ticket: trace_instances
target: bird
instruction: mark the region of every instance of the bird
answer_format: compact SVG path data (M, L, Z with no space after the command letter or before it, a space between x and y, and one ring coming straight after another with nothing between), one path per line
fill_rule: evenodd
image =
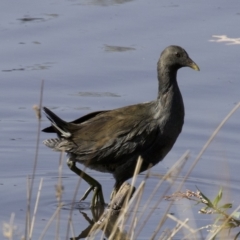
M172 45L167 47L163 50L157 63L158 92L156 100L127 106L111 110L98 111L90 113L71 122L64 121L49 109L43 106L43 109L47 118L51 121L51 126L41 130L44 132L57 134L57 138L48 139L43 142L46 146L56 151L62 151L66 152L68 157L67 164L69 168L82 178L89 184L89 188L81 199L84 200L92 190L93 192L91 207L95 207L99 205L104 205L104 199L101 184L96 180L77 167L76 163L82 164L86 167L101 172L106 172L112 174L115 180L112 194L117 192L123 182L129 179L133 176L139 155L142 159L142 163L139 172L140 173L154 166L162 160L172 148L182 130L185 112L183 99L177 81L177 73L180 68L185 67L189 67L198 71L200 70L197 64L191 59L186 51L180 46Z

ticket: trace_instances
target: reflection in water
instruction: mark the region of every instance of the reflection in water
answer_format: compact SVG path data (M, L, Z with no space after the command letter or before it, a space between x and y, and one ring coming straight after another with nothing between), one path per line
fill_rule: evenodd
M105 45L105 51L108 52L122 52L136 50L135 48L131 47L114 46L109 45Z
M112 239L121 239L128 240L130 239L127 232L120 228L119 227L120 222L116 222L119 218L126 219L125 210L127 213L128 205L129 201L133 195L135 191L135 187L131 186L130 184L125 182L111 201L108 206L104 212L104 206L100 206L91 208L92 216L94 216L90 219L86 213L80 211L86 221L88 222L89 226L83 230L81 232L77 237L71 238L71 240L75 239L80 239L88 237L91 237L91 239L95 239L96 235L101 231L103 231L106 237Z
M97 215L94 214L92 208L92 218L91 218L84 212L80 211L80 212L83 216L83 217L89 225L84 229L81 232L78 236L74 236L73 238L70 238L70 240L75 240L84 239L89 237L92 239L97 239L95 235L94 235L96 230L99 229L104 232L105 237L108 238L112 235L113 232L115 232L111 239L116 239L114 238L120 239L129 240L129 238L127 232L120 230L120 228L115 229L115 224L118 218L118 216L110 216L110 218L108 222L107 220L106 226L103 227L99 222L100 218L103 213L103 208L101 214Z
M91 203L80 201L82 202L67 203L69 204L65 203L62 207L62 209L65 210L77 209L78 210L81 212L81 210L86 210L91 209L90 204Z
M77 237L71 238L69 239L75 239L75 240L79 239L83 239L88 237L94 225L99 219L103 213L104 209L105 208L100 206L97 208L93 208L91 209L92 217L90 217L84 212L80 210L79 211L83 216L83 217L87 222L89 225L84 229L81 232Z

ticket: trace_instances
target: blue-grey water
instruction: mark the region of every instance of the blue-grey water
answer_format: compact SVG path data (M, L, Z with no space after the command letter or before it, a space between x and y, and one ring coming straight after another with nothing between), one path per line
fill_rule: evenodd
M201 71L197 72L187 68L181 69L178 74L178 80L184 100L186 112L184 128L174 147L164 160L152 169L152 173L163 175L186 151L190 149L190 158L186 167L179 176L183 177L201 149L221 121L240 100L240 81L239 77L240 65L240 35L239 31L240 17L239 1L214 1L210 2L198 1L121 0L72 0L30 1L22 0L21 2L7 1L0 1L0 132L0 223L9 222L11 212L15 214L14 224L19 228L14 239L18 239L24 234L27 190L27 176L32 174L36 149L38 121L32 108L35 104L39 105L41 83L44 79L43 105L48 107L65 120L72 120L92 111L110 109L155 99L157 92L156 63L162 50L167 46L172 44L184 47L192 58L199 66ZM196 190L196 186L212 199L222 185L228 201L238 208L240 196L239 182L240 130L239 126L240 110L238 110L224 126L203 155L188 179L183 189ZM52 135L41 133L39 150L34 187L32 209L36 198L39 181L43 177L43 184L33 233L34 239L38 239L49 219L56 210L57 202L55 195L55 186L58 180L59 154L48 149L41 142ZM207 225L211 217L197 214L199 206L187 205L185 201L176 203L181 209L173 213L177 216L188 218L198 227ZM63 202L70 203L73 197L78 179L64 163L62 180L64 187ZM168 203L163 201L154 212L138 239L148 239L153 233ZM112 176L92 171L87 171L102 183L105 197L107 202L114 182ZM78 210L73 211L73 225L75 237L89 224ZM60 239L65 239L69 213L69 209L63 209L61 213ZM159 180L153 176L148 181L143 197L143 203ZM56 223L53 222L44 239L52 239L55 235ZM88 186L82 182L77 195L79 199ZM42 129L50 124L44 115L41 122ZM164 228L171 228L175 223L170 221ZM203 236L209 234L203 230ZM91 216L90 210L84 209ZM190 207L192 216L188 215ZM142 173L140 180L145 177ZM227 37L213 37L226 35ZM85 202L89 204L89 197ZM170 183L166 182L165 187Z

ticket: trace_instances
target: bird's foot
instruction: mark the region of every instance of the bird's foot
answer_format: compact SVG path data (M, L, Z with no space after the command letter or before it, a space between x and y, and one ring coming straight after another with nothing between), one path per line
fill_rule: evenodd
M80 201L84 201L87 198L91 191L93 191L93 195L90 207L92 208L100 206L104 206L105 205L102 189L101 185L97 186L90 186L84 194L80 200Z
M92 200L91 207L104 206L105 204L103 194L101 185L97 186L96 185L93 189L93 195Z

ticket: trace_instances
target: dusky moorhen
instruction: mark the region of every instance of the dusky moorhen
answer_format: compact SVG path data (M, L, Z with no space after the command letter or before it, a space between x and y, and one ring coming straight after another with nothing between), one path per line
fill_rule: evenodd
M93 207L99 204L104 204L104 200L101 186L95 179L76 167L76 161L87 167L98 171L112 173L115 179L114 192L118 190L122 183L133 176L138 157L141 156L143 160L140 171L141 172L155 165L164 158L173 146L182 129L184 121L184 105L181 93L178 86L177 79L177 70L183 67L189 67L195 70L200 70L195 62L191 60L185 50L178 46L169 46L163 51L157 64L158 82L158 95L156 100L149 102L132 105L108 111L101 111L90 113L71 122L67 122L61 119L47 108L43 108L47 117L52 123L50 127L43 129L43 132L48 132L57 133L58 138L45 140L44 144L50 148L57 151L65 151L68 155L68 166L72 170L86 181L91 186L80 200L84 200L93 189L93 195L91 205Z

